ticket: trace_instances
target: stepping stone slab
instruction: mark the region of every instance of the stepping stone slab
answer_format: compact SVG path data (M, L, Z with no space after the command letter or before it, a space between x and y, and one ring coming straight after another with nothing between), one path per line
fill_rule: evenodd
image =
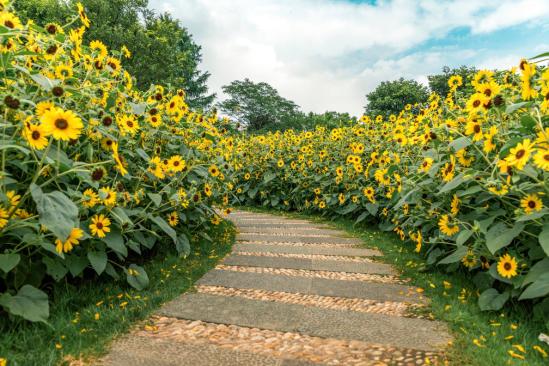
M255 244L249 243L251 244L235 244L232 251L236 253L241 252L250 252L273 253L298 254L313 254L326 255L349 256L380 256L383 254L376 250L359 248L335 247L296 246L286 245Z
M375 283L371 282L339 280L316 278L297 277L263 273L252 273L218 270L212 270L202 277L196 284L204 285L228 287L246 289L251 289L315 295L365 299L380 301L392 301L424 304L428 301L408 286L399 284Z
M330 271L375 274L396 274L395 270L390 265L379 263L365 263L355 262L335 261L295 258L269 257L232 254L223 260L223 265L248 266L257 267L280 268Z
M268 366L313 366L314 364L299 360L279 359L254 353L229 350L209 344L200 344L184 343L173 340L164 340L152 337L133 336L123 338L115 342L110 354L98 364L105 366L182 366L186 365L215 366L225 365Z
M238 228L265 228L286 230L296 228L319 229L325 229L325 228L329 229L331 227L324 225L319 224L303 223L289 223L285 221L267 222L251 222L240 222L236 223Z
M351 339L374 343L380 343L397 347L418 349L427 351L440 349L451 339L443 323L422 319L395 317L378 314L362 313L348 311L317 308L293 304L270 302L204 294L186 294L175 300L164 305L159 312L164 316L226 324L231 324L249 327L299 333L326 338Z
M325 244L361 244L364 242L357 238L329 237L322 237L300 236L278 235L259 235L252 233L240 233L236 235L236 240L245 241L279 242L300 243Z
M338 231L336 230L316 228L312 227L306 228L300 227L294 228L290 231L286 230L281 227L271 228L265 227L261 228L245 227L238 226L238 232L241 233L251 234L255 233L272 234L278 234L290 236L303 234L304 235L329 235L341 237L350 237L344 232Z

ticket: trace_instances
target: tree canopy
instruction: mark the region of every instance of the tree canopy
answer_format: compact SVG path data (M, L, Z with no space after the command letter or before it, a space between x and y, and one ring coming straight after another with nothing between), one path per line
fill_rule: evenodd
M461 66L458 68L451 68L447 66L443 66L441 74L430 75L428 76L429 86L432 91L443 97L447 95L450 90L448 85L448 81L452 75L458 75L462 77L464 83L466 83L468 79L478 71L475 67Z
M125 68L136 78L138 87L143 90L148 88L151 84L171 85L185 89L187 96L187 102L192 108L205 109L213 102L215 95L208 93L207 80L211 74L199 70L199 65L202 59L201 47L195 43L186 28L168 14L156 14L148 8L148 0L81 0L91 21L91 27L85 34L85 41L99 40L112 49L120 49L124 45L133 53L131 58L122 60ZM57 23L63 25L68 21L77 0L17 0L14 5L23 19L33 19L37 24Z
M242 81L236 80L222 87L223 92L230 97L219 104L219 108L225 113L243 123L249 131L256 131L268 127L277 129L283 122L296 117L299 113L299 107L294 102L281 97L276 89L264 82L255 83L246 78Z
M378 85L373 91L366 95L368 103L365 107L365 113L372 116L381 115L386 117L392 114L397 115L408 104L422 103L427 101L429 94L429 89L416 81L401 78L394 81L385 81Z

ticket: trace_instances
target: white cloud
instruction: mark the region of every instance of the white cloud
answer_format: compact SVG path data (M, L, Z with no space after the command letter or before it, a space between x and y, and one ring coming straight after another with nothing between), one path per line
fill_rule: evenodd
M336 0L151 0L151 6L160 11L168 11L188 28L203 49L203 68L211 72L210 88L220 94L221 86L246 77L256 81L265 81L277 88L281 95L293 100L305 110L320 112L327 110L347 111L356 114L361 113L365 100L364 95L382 81L403 76L425 82L425 75L438 71L446 63L451 63L455 60L468 60L476 54L474 50L442 49L414 52L406 56L398 56L428 40L442 37L455 27L468 27L478 34L549 16L549 3L545 0L488 0L484 1L470 0L441 1L433 0L379 0L376 6Z

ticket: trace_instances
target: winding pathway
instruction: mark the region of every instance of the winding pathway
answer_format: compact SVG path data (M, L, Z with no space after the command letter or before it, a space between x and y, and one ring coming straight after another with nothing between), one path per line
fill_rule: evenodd
M229 256L197 282L195 289L164 305L148 323L116 341L101 364L112 366L248 365L252 366L283 365L444 365L442 351L451 338L443 323L422 318L416 310L428 302L416 289L407 285L393 268L376 260L382 254L378 251L364 248L361 240L349 237L324 225L272 215L238 211L229 216L238 229L237 242Z

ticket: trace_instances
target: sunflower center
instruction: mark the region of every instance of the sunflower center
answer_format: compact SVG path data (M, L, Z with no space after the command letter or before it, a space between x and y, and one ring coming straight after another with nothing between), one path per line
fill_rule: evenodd
M536 202L532 200L529 200L528 203L528 207L532 209L536 207Z
M179 161L176 161L172 164L177 167L178 166L180 165Z
M61 129L59 130L64 130L68 128L68 122L66 119L62 118L58 118L57 120L56 118L54 125L55 123L56 128Z
M481 130L481 129L479 125L475 125L474 127L474 131L477 135Z
M31 136L33 140L37 140L40 139L41 135L40 132L35 130L35 131L32 132Z
M473 103L473 107L475 107L475 108L479 106L481 103L479 100L475 100Z
M97 229L99 229L99 230L103 229L103 224L100 222L99 221L96 225Z
M6 20L4 23L4 24L6 27L11 29L15 27L15 24L10 20Z
M543 157L545 161L549 161L549 153L547 154L545 154L544 157Z
M512 268L512 267L511 263L507 262L503 264L503 266L506 271L510 271Z
M133 122L131 121L127 121L127 126L131 128L134 126Z
M516 156L517 160L518 159L522 158L525 154L525 150L523 149L522 149L518 151L515 156Z

